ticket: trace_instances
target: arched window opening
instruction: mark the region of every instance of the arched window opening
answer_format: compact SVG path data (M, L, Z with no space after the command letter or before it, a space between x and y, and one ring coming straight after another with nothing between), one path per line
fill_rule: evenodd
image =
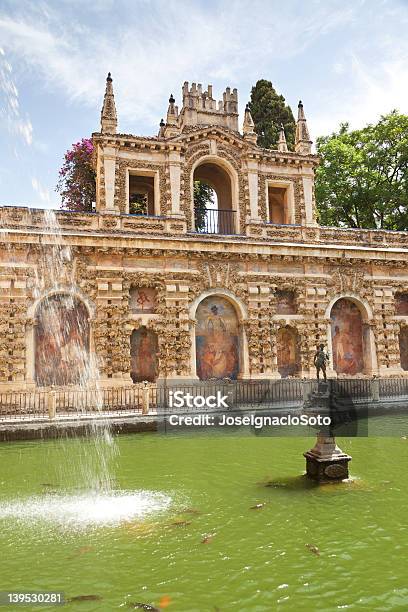
M278 370L282 378L296 375L300 368L298 335L296 330L289 327L285 327L278 330L277 339L277 352Z
M223 168L213 163L203 163L195 169L193 178L194 184L194 216L195 230L202 233L219 234L232 234L236 233L236 213L233 209L232 196L232 184L231 179L227 171Z
M355 303L349 299L345 298L341 298L333 306L330 314L331 322L333 361L334 369L338 373L353 375L364 371L364 356L363 323L361 313L359 309Z
M132 331L130 343L131 361L131 377L134 383L146 381L153 382L156 380L158 373L158 338L156 333L144 327Z
M42 300L37 308L35 332L35 376L36 384L40 386L59 386L84 384L90 378L89 345L90 335L88 315L87 309L81 300L69 294L54 294Z
M237 314L232 304L227 300L219 296L211 296L206 298L199 304L196 314L197 323L196 328L196 349L197 375L201 380L230 378L236 379L239 372L239 328Z

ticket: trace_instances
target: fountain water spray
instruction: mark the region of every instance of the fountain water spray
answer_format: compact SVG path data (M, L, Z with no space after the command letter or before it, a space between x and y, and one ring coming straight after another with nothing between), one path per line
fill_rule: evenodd
M89 315L86 307L79 297L75 281L75 267L72 249L66 245L55 212L51 210L45 210L43 233L41 239L41 250L40 265L34 278L32 292L35 300L39 300L36 308L37 324L37 335L43 333L47 341L36 344L37 384L44 384L50 387L61 384L80 391L92 391L86 394L86 409L98 413L98 418L89 419L87 444L81 445L79 454L69 458L68 464L60 466L62 471L76 472L84 486L96 491L110 491L112 487L110 472L110 465L117 452L117 447L110 433L107 420L102 418L103 398L99 383L99 371L95 356L89 349L90 334ZM80 412L85 410L85 405L79 392L75 408ZM54 355L59 356L56 361Z

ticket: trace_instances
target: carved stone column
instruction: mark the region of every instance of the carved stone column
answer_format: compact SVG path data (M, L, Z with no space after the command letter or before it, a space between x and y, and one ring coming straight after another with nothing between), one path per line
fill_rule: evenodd
M171 202L171 215L174 216L184 218L185 216L181 209L180 195L181 193L181 170L180 151L171 151L169 154L169 166L170 180Z

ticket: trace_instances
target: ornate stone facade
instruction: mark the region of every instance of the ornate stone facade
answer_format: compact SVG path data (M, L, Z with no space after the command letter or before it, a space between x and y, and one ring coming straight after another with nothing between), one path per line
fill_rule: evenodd
M183 87L184 105L180 115L171 95L166 122L162 122L157 138L144 138L118 133L112 83L109 76L100 132L93 134L97 180L96 214L57 212L58 228L49 226L42 210L1 207L0 260L0 389L30 389L36 385L34 333L40 301L51 293L72 293L86 305L90 324L90 351L95 355L102 385L131 385L131 336L134 329L145 328L158 336L158 377L177 380L197 378L196 331L198 305L211 295L228 301L235 308L239 330L239 379L281 378L281 371L304 377L314 377L313 358L318 343L326 344L331 360L328 376L335 376L333 353L334 345L342 358L352 360L352 343L347 344L347 328L340 342L334 343L331 317L333 306L343 297L359 307L362 323L363 366L357 376L407 376L408 355L400 355L407 345L408 315L396 311L396 297L408 294L408 233L319 227L315 220L314 173L318 160L312 153L303 107L299 107L298 141L295 152L288 152L281 133L278 150L265 150L256 146L250 112L246 110L243 135L237 131L237 92L226 91L223 104L216 106L210 87L204 94L200 86ZM229 205L223 212L218 208L215 232L206 227L196 231L193 196L196 169L204 164L227 177ZM154 215L129 215L131 176L148 178L154 192ZM132 312L129 300L132 287L155 289L156 305L153 312ZM290 225L277 225L270 223L269 188L280 194ZM277 306L283 291L292 294L295 308L287 312ZM291 355L277 340L292 337L296 361L290 364ZM56 257L65 244L70 251L70 257ZM227 233L220 218L223 213L229 221ZM211 347L214 360L223 347ZM57 260L51 276L47 262ZM220 315L214 310L211 326Z

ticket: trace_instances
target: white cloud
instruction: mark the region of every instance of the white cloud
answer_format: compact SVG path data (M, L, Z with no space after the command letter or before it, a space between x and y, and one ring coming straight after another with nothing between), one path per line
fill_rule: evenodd
M67 3L35 5L21 2L12 14L0 15L0 33L5 46L30 67L36 69L41 76L38 81L64 93L69 99L96 109L100 108L105 77L109 69L113 74L119 117L124 123L135 122L138 127L156 124L165 113L168 95L173 92L179 100L177 89L186 78L193 80L210 79L234 86L253 75L263 76L272 62L299 55L320 36L352 20L353 10L336 1L328 7L325 3L314 3L313 11L306 5L296 9L290 3L254 1L249 8L247 2L237 0L216 4L211 8L187 1L169 2L131 2L114 4L121 16L117 19L111 3L107 0L88 9L83 4L69 15L64 14Z
M381 115L388 114L391 110L396 109L403 113L408 114L408 82L405 77L408 73L408 43L405 49L400 46L393 53L385 55L382 61L368 62L354 52L350 52L345 65L344 73L347 77L345 84L339 84L339 88L332 87L320 90L320 104L318 109L311 109L308 117L314 136L328 133L333 130L337 129L341 122L349 122L351 127L356 129L377 121Z
M92 109L95 114L95 129L98 129L98 112L102 104L104 82L108 69L113 74L120 129L148 134L166 112L168 94L172 91L180 104L179 86L186 79L214 83L214 91L219 96L226 85L248 87L259 77L275 79L274 71L281 61L288 66L287 83L279 83L283 88L303 77L302 91L297 95L304 98L311 131L315 136L336 129L340 121L349 121L357 127L396 107L405 110L408 91L408 44L403 33L407 28L407 11L404 6L375 0L369 3L362 0L350 3L333 0L329 3L312 0L308 3L255 0L250 5L244 0L230 0L209 5L183 0L177 2L100 0L88 5L80 0L34 3L21 1L0 14L0 36L5 49L16 59L23 76L24 65L36 76L37 87L47 87L50 92L62 92L69 102ZM32 126L21 114L14 120L14 129L29 143L32 139ZM327 55L330 74L318 73ZM307 62L302 64L310 49L314 49ZM322 47L312 47L323 40ZM242 101L246 90L240 92Z

